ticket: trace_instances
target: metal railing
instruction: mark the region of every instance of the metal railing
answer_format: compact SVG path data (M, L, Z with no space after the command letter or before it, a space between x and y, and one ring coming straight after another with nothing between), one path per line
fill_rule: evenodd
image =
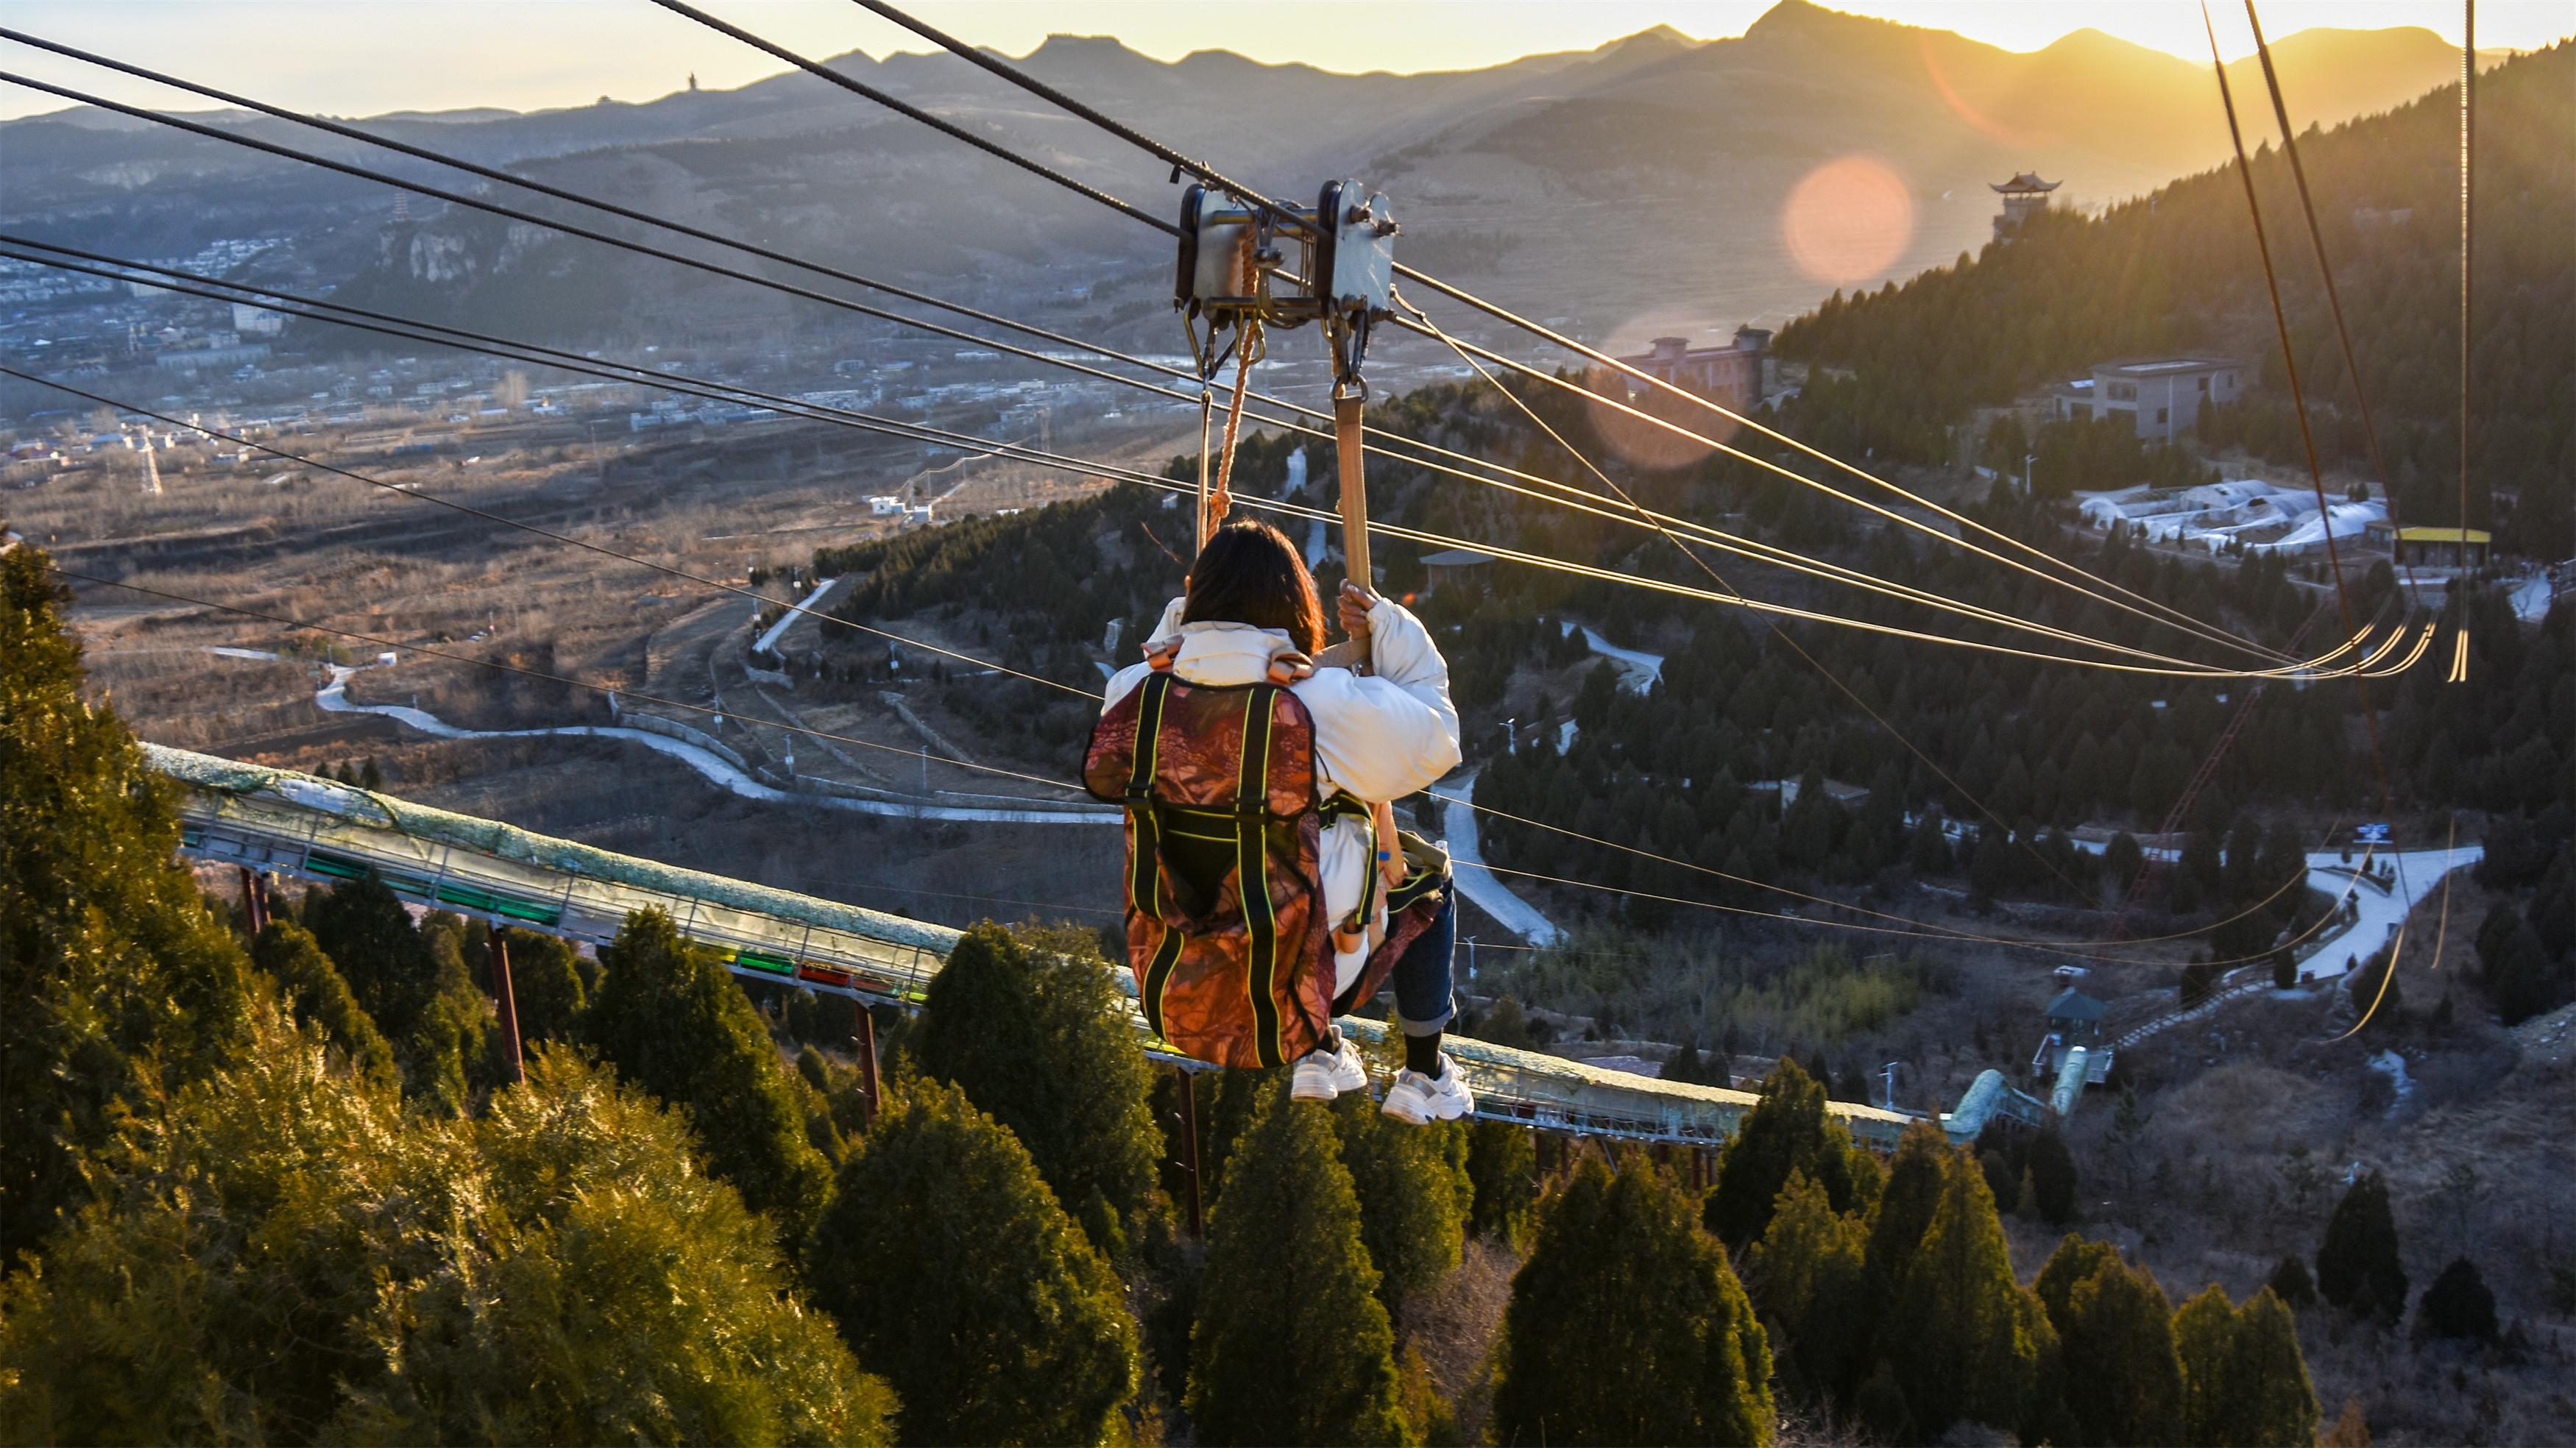
M916 1007L961 933L948 927L633 857L491 821L423 806L329 780L146 744L148 761L177 787L184 856L327 884L373 875L408 901L598 946L612 942L632 912L659 907L691 941L711 948L734 974L860 999ZM1724 1143L1759 1098L1751 1092L1655 1079L1452 1035L1444 1046L1479 1099L1478 1117L1564 1133L1706 1149ZM1860 1140L1888 1149L1914 1117L1898 1112L1834 1101L1829 1108ZM1132 1004L1132 979L1122 969L1112 974L1131 995L1131 1015L1150 1056L1187 1069L1202 1068L1153 1038ZM1342 1024L1364 1047L1386 1044L1384 1024L1354 1017Z

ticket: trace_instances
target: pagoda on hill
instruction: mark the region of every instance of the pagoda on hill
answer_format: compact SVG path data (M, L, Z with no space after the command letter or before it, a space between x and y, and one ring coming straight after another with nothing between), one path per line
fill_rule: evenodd
M2047 209L2049 196L2062 182L2041 180L2035 172L2025 171L2002 183L1990 183L1990 188L2002 196L2003 211L1993 220L1993 234L1996 241L2006 241L2031 217Z

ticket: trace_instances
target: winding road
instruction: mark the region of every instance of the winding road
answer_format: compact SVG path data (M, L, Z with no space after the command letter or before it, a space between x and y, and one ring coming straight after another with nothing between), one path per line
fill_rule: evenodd
M631 728L612 726L566 726L509 730L477 730L451 724L426 711L407 706L358 703L347 698L348 680L368 666L330 665L329 682L316 692L315 705L326 712L382 715L433 737L455 739L557 736L625 739L684 763L711 782L740 798L881 817L948 822L1027 824L1120 824L1124 812L1108 808L1015 809L914 804L785 791L764 783L707 750L687 741Z

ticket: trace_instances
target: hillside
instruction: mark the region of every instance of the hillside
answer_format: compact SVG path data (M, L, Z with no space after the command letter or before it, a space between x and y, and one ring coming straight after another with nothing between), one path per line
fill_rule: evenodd
M2233 164L2174 183L2098 218L2052 217L2014 242L1892 288L1834 299L1781 332L1784 353L1854 370L1856 386L1840 402L1856 439L1883 452L1928 460L1943 455L1942 428L2113 355L2208 347L2253 361L2262 381L2255 397L2203 429L2205 438L2288 463L2301 457L2261 268ZM2563 139L2576 130L2576 47L2563 45L2509 62L2480 80L2471 522L2497 521L2510 548L2555 560L2567 554L2570 476L2576 476L2576 376L2568 346L2576 331L2576 181L2566 167ZM2400 516L2441 522L2456 512L2459 259L2456 86L2385 115L2303 135L2300 147L2390 465ZM2271 246L2328 463L2366 469L2367 451L2285 157L2268 147L2254 165ZM2260 87L2237 95L2250 137L2270 132Z
M1407 224L1407 258L1542 315L1573 317L1595 336L1640 327L1718 328L1798 312L1832 286L1910 274L1982 241L1993 205L1984 183L2031 166L2067 179L2069 203L2115 200L2217 159L2225 140L2205 73L2172 57L2085 32L2031 55L1786 0L1739 38L1701 43L1660 28L1581 54L1540 55L1474 72L1342 74L1204 51L1167 64L1103 38L1053 37L1026 59L1028 69L1259 184L1302 195L1323 175L1355 172L1388 186ZM1127 222L800 73L738 88L545 112L379 117L383 133L633 202L829 261L1061 313L1069 288L1090 285L1136 306L1084 316L1095 331L1166 347L1161 246ZM385 230L394 199L383 188L119 118L74 111L1 125L13 222L56 239L144 255L184 255L219 237L288 236L291 260L325 283L427 270L423 238L452 238L479 278L517 266L557 274L573 262L623 273L630 284L529 311L526 290L446 282L447 305L468 317L540 319L559 332L613 332L636 285L662 293L681 316L741 313L737 288L670 290L659 269L560 243L514 244L426 205L413 231ZM832 65L1160 212L1177 201L1161 167L951 57L850 53ZM2302 32L2277 46L2295 106L2328 122L2393 105L2441 81L2454 59L2429 31ZM1801 267L1780 233L1787 198L1821 162L1861 153L1890 168L1906 214L1831 275ZM214 115L248 134L351 159L365 149L265 119ZM432 169L368 157L406 178Z

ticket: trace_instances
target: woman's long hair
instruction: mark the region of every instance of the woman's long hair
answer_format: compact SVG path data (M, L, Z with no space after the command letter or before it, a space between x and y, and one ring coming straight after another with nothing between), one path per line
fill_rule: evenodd
M1192 566L1182 622L1233 621L1285 632L1299 649L1310 655L1322 650L1325 640L1325 618L1312 576L1295 546L1276 526L1249 519L1230 522L1216 530Z

